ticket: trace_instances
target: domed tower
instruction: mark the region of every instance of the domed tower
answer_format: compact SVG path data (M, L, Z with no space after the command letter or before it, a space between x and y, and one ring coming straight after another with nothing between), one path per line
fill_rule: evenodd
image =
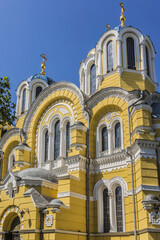
M145 36L136 28L129 26L125 26L124 8L122 8L122 13L120 18L121 22L121 25L112 29L108 25L108 28L102 35L98 41L94 49L90 51L86 59L81 63L79 71L80 79L80 89L88 95L92 95L97 91L103 88L114 87L119 87L129 91L136 89L145 90L149 92L154 92L157 88L155 68L155 50L151 40L147 35Z
M52 78L47 77L44 70L43 69L43 65L41 65L42 69L42 71L40 74L36 74L32 76L27 79L22 81L19 85L16 92L17 94L16 114L17 121L21 122L20 121L20 119L24 118L28 110L33 102L38 96L41 92L51 84L55 82L51 79ZM42 64L44 64L43 61ZM43 59L44 61L44 58Z

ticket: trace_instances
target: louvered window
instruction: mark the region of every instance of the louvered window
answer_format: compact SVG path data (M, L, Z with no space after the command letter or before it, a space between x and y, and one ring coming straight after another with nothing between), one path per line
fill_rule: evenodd
M104 127L102 130L102 151L104 151L108 150L108 134L107 127Z
M147 74L150 78L150 72L149 59L148 48L147 47L145 48L146 52L146 64L147 70Z
M66 157L68 157L68 152L70 148L70 122L68 122L66 126Z
M113 72L113 43L111 40L107 45L107 73L111 72L112 70Z
M39 85L36 89L36 99L37 97L40 93L42 91L42 87L40 86Z
M48 148L49 142L48 129L45 133L45 144L44 148L45 150L44 155L45 153L44 160L45 161L49 160L48 159Z
M58 120L55 124L54 140L54 159L57 159L59 157L60 151L60 121Z
M122 207L122 190L120 186L118 186L115 191L116 197L116 214L117 228L117 232L122 232L123 230L123 222Z
M104 232L109 232L110 230L110 222L109 207L109 202L108 189L105 189L103 192L103 201L104 215Z
M129 38L131 37L127 38L127 55L128 69L136 69L135 64L135 55L134 46L134 42L133 38Z
M93 64L90 69L90 94L93 94L95 92L96 88L96 68L95 64Z
M121 146L121 129L119 121L115 126L115 148L120 148Z
M25 105L26 97L26 87L23 91L22 98L22 109L21 113L24 113L25 109Z

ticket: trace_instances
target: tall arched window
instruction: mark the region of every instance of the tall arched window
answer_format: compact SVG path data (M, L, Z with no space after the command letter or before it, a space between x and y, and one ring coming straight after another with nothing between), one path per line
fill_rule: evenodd
M109 232L110 228L110 223L109 208L109 200L108 189L104 189L103 194L103 206L104 212L103 210L104 214L104 222L103 220L104 224L104 232Z
M66 157L68 157L68 152L70 148L70 122L68 122L66 126Z
M90 69L90 94L93 94L95 92L96 88L96 68L95 64L93 64Z
M113 71L113 41L109 41L107 45L107 73Z
M115 148L120 148L121 146L121 127L119 121L115 126Z
M48 159L48 150L49 142L48 129L45 133L44 139L45 137L44 141L45 139L44 144L45 144L44 149L45 149L44 154L44 161L47 161Z
M147 74L150 78L150 71L149 60L149 56L148 49L149 48L145 47L146 53L146 64L147 70Z
M135 55L134 46L134 42L133 38L129 37L128 39L127 37L127 57L128 69L136 69L135 64Z
M108 150L108 134L107 127L104 127L102 130L102 151L104 151Z
M22 96L22 106L21 113L24 113L25 109L26 93L26 87L23 91Z
M37 97L40 93L42 91L42 87L40 86L39 85L36 89L36 99Z
M59 157L60 153L60 121L58 120L55 124L55 126L54 131L55 129L54 134L54 159L57 159Z
M123 230L123 221L122 206L122 190L120 186L119 186L115 189L116 201L116 216L117 228L117 232L122 232Z

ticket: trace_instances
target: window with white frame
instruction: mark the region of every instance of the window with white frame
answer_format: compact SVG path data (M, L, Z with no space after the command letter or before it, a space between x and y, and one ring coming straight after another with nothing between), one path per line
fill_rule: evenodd
M135 60L135 54L134 39L132 37L128 37L126 41L127 41L127 61L128 69L134 69L134 70L136 69Z
M107 45L107 73L108 73L112 71L113 71L113 41L109 41Z
M90 94L91 94L95 93L96 89L96 68L95 64L93 64L90 69Z
M23 89L22 98L22 104L21 113L22 115L25 111L26 97L26 88Z
M56 124L55 122L54 131L54 159L57 159L60 155L60 120L57 120Z
M123 136L122 119L119 117L115 117L108 123L104 121L99 123L97 127L96 144L96 156L99 157L105 156L105 155L114 153L120 151L122 148L123 150Z
M127 196L128 192L128 187L126 182L123 178L119 177L115 177L109 180L105 179L103 179L99 180L95 185L93 194L95 199L97 202L98 232L103 232L107 233L108 232L125 232L125 216L124 201L124 197Z
M36 99L42 90L42 87L40 86L36 87L36 89L35 97Z
M44 161L46 162L48 159L48 151L49 141L48 128L45 132L44 137L44 150L45 148L44 153Z
M67 122L66 127L66 157L68 157L68 153L70 149L70 122Z
M14 150L10 153L8 161L8 170L10 170L10 171L14 168L15 162L15 154Z
M149 58L149 53L147 45L145 48L146 56L146 66L147 70L147 74L150 78L150 66L149 61L150 63Z

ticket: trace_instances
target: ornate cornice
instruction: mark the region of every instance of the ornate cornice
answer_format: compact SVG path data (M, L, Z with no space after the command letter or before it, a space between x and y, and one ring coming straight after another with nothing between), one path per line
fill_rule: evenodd
M58 90L68 90L76 95L80 101L82 109L82 114L84 111L85 102L87 98L87 97L77 86L72 83L64 82L60 82L52 84L45 89L44 90L35 100L32 105L28 112L24 121L23 128L24 132L27 134L28 134L29 128L31 121L32 117L33 117L35 112L39 106L44 100L44 99L48 97L48 95Z
M87 106L90 110L95 106L101 101L107 98L110 98L115 97L120 98L127 102L129 105L136 100L139 96L139 90L136 90L129 92L121 88L117 87L110 87L101 90L97 92L89 98L87 102Z

